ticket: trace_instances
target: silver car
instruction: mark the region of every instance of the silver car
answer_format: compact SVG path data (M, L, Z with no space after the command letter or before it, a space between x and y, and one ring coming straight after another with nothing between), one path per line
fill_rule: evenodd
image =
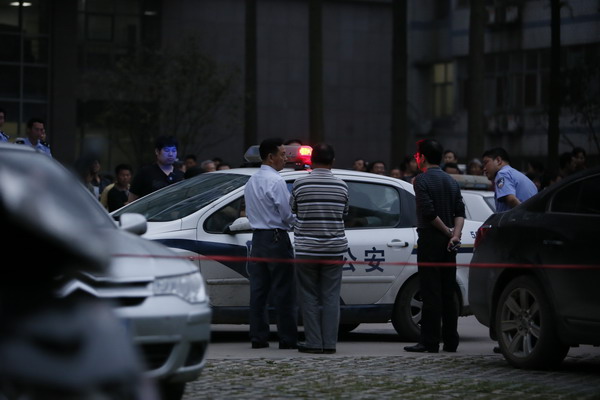
M76 276L63 277L59 296L87 295L105 299L111 303L140 352L146 367L146 374L157 381L165 399L177 399L182 398L186 382L194 380L199 376L205 364L205 358L210 336L211 310L203 279L196 265L187 259L179 257L167 247L140 237L146 230L146 219L138 214L128 214L122 215L118 226L101 205L81 183L66 169L53 159L28 147L12 144L0 144L0 179L10 180L11 198L24 200L23 207L27 207L27 199L33 196L42 197L47 211L55 221L53 225L56 233L69 237L73 236L74 229L65 224L61 216L68 212L70 220L77 219L83 224L93 224L99 236L111 251L110 269L105 273L80 273Z

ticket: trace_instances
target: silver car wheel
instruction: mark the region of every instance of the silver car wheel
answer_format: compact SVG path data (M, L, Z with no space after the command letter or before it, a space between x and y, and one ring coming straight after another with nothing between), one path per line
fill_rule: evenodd
M565 357L570 347L562 343L559 337L553 309L543 289L533 276L519 276L510 281L502 292L496 306L495 327L498 337L499 346L506 360L512 365L519 368L534 369L550 369L559 365Z
M501 332L504 342L508 344L508 350L511 354L523 356L527 356L531 354L539 340L540 334L540 319L539 304L533 293L525 288L517 288L509 294L506 300L502 305L501 312Z

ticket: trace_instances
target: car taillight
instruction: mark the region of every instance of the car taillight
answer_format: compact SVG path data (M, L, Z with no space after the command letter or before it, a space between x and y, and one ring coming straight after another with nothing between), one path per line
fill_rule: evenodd
M474 243L474 248L477 248L482 242L489 231L492 227L492 225L488 224L484 224L478 229Z

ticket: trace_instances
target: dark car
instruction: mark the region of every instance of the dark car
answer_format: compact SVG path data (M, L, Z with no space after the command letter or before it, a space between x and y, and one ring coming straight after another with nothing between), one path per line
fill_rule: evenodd
M515 367L533 369L556 367L563 361L570 347L582 344L600 346L600 258L598 249L600 233L600 167L575 174L544 190L514 209L489 217L477 232L469 279L469 300L474 314L481 323L490 328L490 337L497 341L506 360Z

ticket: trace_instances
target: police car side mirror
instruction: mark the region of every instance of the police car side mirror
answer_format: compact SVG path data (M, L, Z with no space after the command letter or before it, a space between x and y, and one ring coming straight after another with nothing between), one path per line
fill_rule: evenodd
M247 217L240 217L235 220L229 225L227 229L227 233L231 233L246 232L251 231L251 227L249 221Z
M147 229L147 220L143 215L135 213L125 213L119 216L119 227L124 230L131 233L139 235L146 233Z

